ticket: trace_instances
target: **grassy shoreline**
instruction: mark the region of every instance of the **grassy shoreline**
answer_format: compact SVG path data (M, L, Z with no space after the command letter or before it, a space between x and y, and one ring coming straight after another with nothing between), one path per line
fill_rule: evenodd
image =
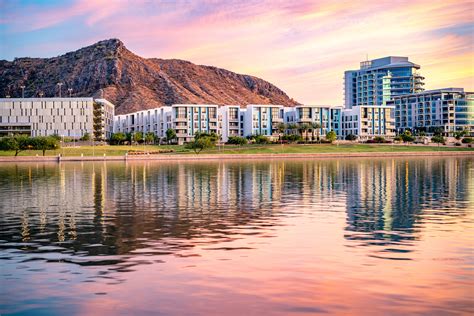
M446 146L408 145L352 144L342 144L338 145L330 144L310 144L306 145L298 144L288 144L284 145L274 144L269 145L259 145L231 146L227 145L203 151L200 155L230 155L235 154L239 155L244 154L254 155L261 154L315 154L338 153L342 154L359 153L373 153L430 152L465 151L474 152L474 148ZM162 150L175 150L171 153L161 153L153 156L193 155L196 156L192 151L187 149L182 146L158 145L134 146L95 146L67 147L57 150L46 151L46 156L52 157L60 154L64 157L79 157L82 155L86 157L95 156L123 156L129 151L145 151L154 152ZM42 156L42 151L25 151L18 154L23 157ZM0 151L0 156L14 156L14 151Z

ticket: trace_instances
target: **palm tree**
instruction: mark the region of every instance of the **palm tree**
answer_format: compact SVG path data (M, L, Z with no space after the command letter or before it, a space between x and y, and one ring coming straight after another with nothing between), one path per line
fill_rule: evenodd
M303 137L303 133L305 133L305 144L307 141L307 132L309 128L309 125L305 123L303 123L299 125L299 129L301 134L302 139Z
M322 125L317 122L313 122L311 123L312 131L312 137L314 140L314 133L315 129L317 133L317 138L319 142L319 131L321 127L321 126Z
M293 135L294 133L294 132L297 128L298 126L294 123L289 123L287 126L288 130L290 130Z
M279 133L279 139L281 143L282 140L282 135L280 134L284 134L287 128L287 125L284 123L280 123L277 125L277 129Z

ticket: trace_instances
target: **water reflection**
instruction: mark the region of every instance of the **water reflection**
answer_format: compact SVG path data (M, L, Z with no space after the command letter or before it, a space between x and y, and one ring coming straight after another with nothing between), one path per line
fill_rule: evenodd
M279 218L326 208L338 201L346 205L347 217L346 238L355 240L378 241L397 241L416 238L416 232L426 216L436 216L436 210L444 210L443 215L462 216L473 207L472 178L473 159L389 159L361 162L352 160L334 161L276 161L249 163L222 162L218 163L132 163L28 164L3 165L0 169L0 209L2 213L0 237L8 249L15 242L19 247L33 251L52 242L75 251L84 251L92 255L125 254L136 249L148 247L148 240L164 242L158 249L170 251L191 247L186 241L195 238L224 239L233 238L239 227L252 225L253 234L268 233L268 228L280 224ZM166 237L174 240L166 246Z
M22 279L25 283L36 273L50 269L55 262L77 267L67 273L85 274L80 283L104 279L113 284L125 282L122 272L134 272L141 266L152 266L178 258L202 258L201 265L215 254L232 253L224 260L239 261L242 252L265 253L269 247L281 246L284 251L278 254L301 260L287 269L295 269L302 261L313 267L316 261L311 256L314 248L306 249L304 244L324 240L327 245L319 244L333 265L346 269L345 262L358 254L381 262L419 259L421 239L428 234L440 235L473 225L472 212L474 208L474 160L469 158L325 160L302 161L281 160L246 162L207 162L185 163L142 162L4 164L0 166L0 263L5 262L1 278L7 280ZM289 231L302 237L301 247L290 248L285 245ZM467 241L461 238L459 249L469 248ZM3 301L3 311L16 310ZM469 253L462 250L460 260ZM229 267L223 265L218 268L223 271ZM15 304L25 304L20 298ZM91 272L87 267L98 268Z

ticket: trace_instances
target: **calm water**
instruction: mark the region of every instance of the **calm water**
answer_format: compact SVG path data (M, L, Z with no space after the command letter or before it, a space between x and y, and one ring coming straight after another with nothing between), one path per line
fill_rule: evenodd
M173 162L28 164L1 164L0 172L0 314L69 315L163 314L168 315L231 315L312 314L316 313L394 315L420 314L435 315L468 314L474 312L474 214L474 158L418 158L414 159L342 160L182 163Z

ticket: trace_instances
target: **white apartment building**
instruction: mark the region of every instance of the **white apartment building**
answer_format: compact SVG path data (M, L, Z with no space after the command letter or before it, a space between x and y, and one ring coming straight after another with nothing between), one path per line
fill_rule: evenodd
M219 115L219 108L217 105L197 104L173 104L175 105L157 108L116 116L114 124L114 131L126 133L143 132L143 133L152 132L160 138L166 137L166 131L171 128L175 130L178 144L182 144L193 140L195 134L198 132L212 133L221 134L220 129L221 127Z
M341 123L342 113L342 106L312 105L298 105L294 107L285 107L285 123L288 124L294 123L298 125L306 124L309 128L306 133L313 134L313 127L316 123L320 126L318 129L317 134L323 137L331 130L335 131L338 136L342 136L342 127Z
M283 105L258 105L252 104L247 106L246 110L243 113L243 128L242 135L246 137L252 135L260 135L267 136L271 140L277 140L280 134L278 129L278 125L284 122L284 114L285 110Z
M163 107L140 111L132 113L120 115L116 115L114 119L114 133L122 132L126 134L128 133L141 132L145 133L152 132L157 136L161 138L166 136L166 130L173 127L171 117L172 108L168 105Z
M171 106L172 110L171 114L172 128L176 131L177 141L179 145L193 140L194 136L197 132L206 133L213 133L221 135L220 128L218 111L219 105L197 104L175 104Z
M227 142L230 137L241 136L241 111L240 106L236 105L227 105L219 107L219 115L220 121L219 119L220 128L222 136L222 141Z
M2 98L0 101L0 136L18 134L25 134L33 136L46 136L55 134L60 136L69 137L77 139L87 134L94 135L96 139L103 139L109 137L113 129L114 105L106 100L102 99L96 100L92 98Z
M376 106L361 105L342 111L342 125L343 137L344 137L350 134L357 136L361 140L367 140L377 136L380 136L390 138L395 136L395 121L394 114L395 108L392 106Z
M395 117L397 130L400 133L407 129L422 131L432 134L437 130L440 130L447 135L452 135L457 131L467 131L470 135L474 136L474 93L470 92L465 92L463 88L446 88L426 91L415 94L408 94L395 97L386 103L395 107Z

